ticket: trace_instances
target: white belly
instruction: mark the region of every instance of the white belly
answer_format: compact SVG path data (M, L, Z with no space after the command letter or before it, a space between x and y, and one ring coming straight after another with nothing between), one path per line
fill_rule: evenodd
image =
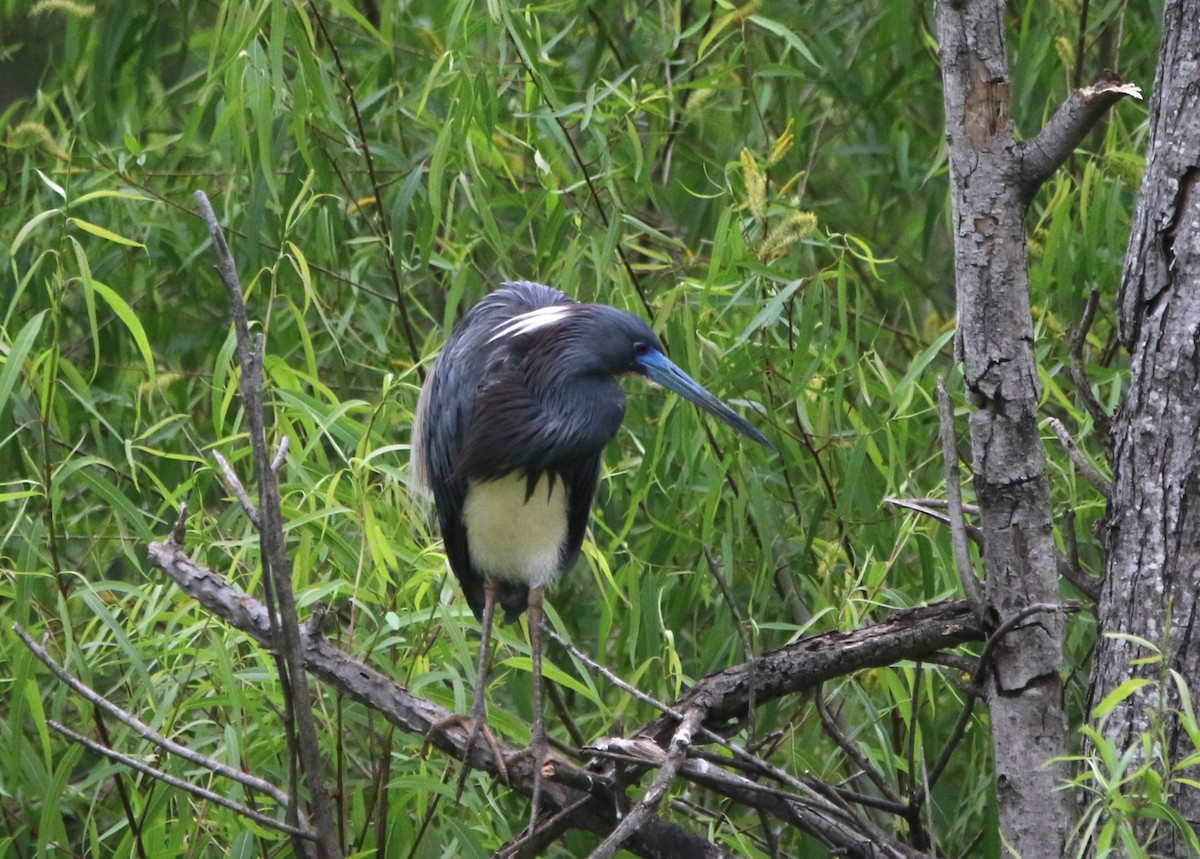
M525 498L527 481L524 475L510 475L497 480L470 484L464 501L463 514L472 564L478 570L499 580L526 584L531 587L543 587L549 584L559 571L560 553L567 536L567 493L562 481L556 481L551 490L548 476L540 478L529 500Z

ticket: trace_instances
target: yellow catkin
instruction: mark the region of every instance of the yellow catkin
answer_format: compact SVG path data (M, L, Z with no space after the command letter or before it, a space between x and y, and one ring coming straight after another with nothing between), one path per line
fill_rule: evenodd
M794 120L790 117L784 130L777 139L768 158L768 166L773 166L779 163L791 148L794 142Z
M95 11L94 6L77 3L70 0L40 0L30 11L31 16L56 12L79 18L93 18Z
M1070 40L1063 36L1060 36L1055 39L1055 46L1057 54L1064 65L1068 67L1073 67L1075 62L1075 50Z
M759 249L759 259L768 259L782 254L787 248L811 234L817 227L818 222L814 213L807 211L795 211L785 217L767 237L762 243Z
M45 126L39 123L25 121L11 129L11 139L18 144L31 140L35 140L54 156L62 160L69 160L69 154L60 146L51 133Z
M742 167L747 193L747 202L752 215L755 219L760 221L765 218L766 210L766 178L754 157L745 147L738 156Z

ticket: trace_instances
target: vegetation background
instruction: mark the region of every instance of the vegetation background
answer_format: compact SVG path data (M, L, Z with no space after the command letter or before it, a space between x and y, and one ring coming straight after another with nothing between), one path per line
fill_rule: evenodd
M0 0L0 310L0 854L273 856L277 835L95 758L46 730L50 717L132 753L150 751L50 678L10 630L18 622L40 637L70 670L165 734L281 785L288 765L276 711L280 693L269 656L198 609L145 562L145 544L166 534L185 500L192 511L188 544L201 562L256 590L257 536L221 482L215 451L249 477L227 305L191 195L201 188L215 201L264 334L274 435L292 440L281 481L301 608L333 604L341 646L459 713L468 709L477 627L448 574L407 472L409 430L423 369L462 310L504 279L534 279L648 316L676 362L753 417L780 449L770 455L659 393L632 387L629 418L606 458L606 480L583 561L550 595L552 626L641 690L668 701L693 679L814 631L855 629L896 609L958 595L948 532L886 501L943 494L934 380L945 374L952 390L953 284L942 105L931 12L924 4L561 0L533 3L424 0L383 6L376 26L350 1L105 4ZM1103 443L1072 396L1066 338L1093 287L1112 305L1142 166L1145 107L1130 102L1115 110L1035 202L1029 228L1044 415L1061 418L1101 462ZM328 692L317 705L336 779L339 818L353 851L399 856L486 856L523 826L526 803L479 775L418 834L452 764ZM1036 130L1067 93L1106 67L1148 88L1153 75L1160 4L1028 0L1008 6L1018 130ZM941 752L963 703L956 668L904 663L827 684L822 696L871 764L903 792ZM987 715L978 710L929 808L930 825L946 855L999 856ZM849 784L860 767L826 739L810 699L761 707L751 728L783 769ZM575 726L588 739L646 721L654 712L554 649L549 656ZM491 679L492 724L518 744L529 735L528 657L522 630L505 627ZM759 817L679 786L669 814L744 856L769 855ZM1103 568L1092 530L1105 506L1053 442L1055 503L1073 512L1084 565ZM1103 402L1120 401L1124 362L1103 310L1088 342L1089 371ZM1093 622L1085 611L1070 619L1072 726L1082 723ZM827 855L797 832L782 832L784 856ZM593 842L578 832L559 845L560 855L583 855ZM730 606L704 557L708 547L734 597Z

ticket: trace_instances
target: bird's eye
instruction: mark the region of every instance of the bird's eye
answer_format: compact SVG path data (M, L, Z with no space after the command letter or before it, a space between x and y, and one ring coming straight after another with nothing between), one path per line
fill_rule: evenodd
M640 357L647 355L650 350L650 346L644 342L638 341L633 344L633 351L635 356Z

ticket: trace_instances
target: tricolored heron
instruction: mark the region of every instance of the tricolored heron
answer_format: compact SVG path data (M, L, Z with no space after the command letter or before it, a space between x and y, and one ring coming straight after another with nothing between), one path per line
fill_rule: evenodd
M547 750L544 722L540 643L543 588L578 560L606 447L624 418L627 400L615 377L626 374L642 375L690 400L760 444L772 447L761 433L667 359L659 339L642 319L608 306L578 303L556 289L532 282L507 283L477 303L455 327L422 388L415 424L412 455L415 470L432 491L448 560L482 629L467 754L481 731L494 750L497 746L486 724L484 689L492 623L497 603L511 622L527 609L533 674L534 720L530 750L534 760L533 821L537 818L541 773Z

